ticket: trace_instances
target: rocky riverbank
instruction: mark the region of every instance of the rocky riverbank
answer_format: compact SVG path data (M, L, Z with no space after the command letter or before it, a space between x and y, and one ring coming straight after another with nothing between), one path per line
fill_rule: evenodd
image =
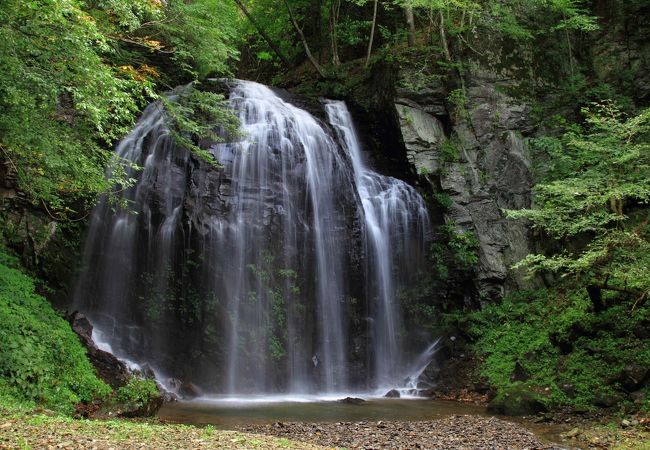
M329 447L356 449L455 449L459 450L492 449L514 450L519 449L561 449L566 447L542 442L534 433L520 425L492 417L464 416L457 415L437 420L430 421L352 422L324 423L277 422L273 424L246 426L241 428L242 431L256 433L301 441Z

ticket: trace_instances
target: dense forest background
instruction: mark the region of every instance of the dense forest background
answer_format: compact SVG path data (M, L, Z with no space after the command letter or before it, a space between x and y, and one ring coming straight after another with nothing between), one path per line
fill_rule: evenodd
M480 260L480 235L441 218L436 242L430 249L431 272L422 275L421 288L404 296L411 319L441 335L459 339L440 354L469 373L462 382L502 400L516 392L546 406L646 408L650 370L650 223L650 85L649 8L647 1L511 0L415 0L411 1L319 0L138 0L134 1L6 0L0 7L0 140L2 167L0 226L3 241L0 296L0 396L7 401L43 403L70 411L74 404L108 394L111 390L95 377L79 343L45 298L60 305L69 293L69 282L76 270L84 222L97 199L133 185L125 170L130 163L115 158L112 145L129 130L144 107L177 85L193 82L196 88L177 105L163 101L179 140L203 160L218 166L198 143L215 122L236 126L218 94L200 91L201 79L238 76L292 89L303 94L347 99L373 123L377 108L394 89L442 97L449 129L478 127L469 85L484 74L497 89L527 106L527 125L521 129L534 164L533 201L529 207L503 212L513 221L523 221L532 230L533 250L508 269L523 280L518 287L486 296L479 290L447 294L475 277ZM451 132L435 171L416 169L402 175L416 182L442 216L453 201L439 181L463 159L462 134ZM487 120L499 127L496 112Z

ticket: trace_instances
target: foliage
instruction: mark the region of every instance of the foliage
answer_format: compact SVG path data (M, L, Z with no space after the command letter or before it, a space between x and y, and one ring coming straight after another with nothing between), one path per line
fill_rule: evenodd
M463 89L455 89L450 92L446 100L453 106L454 110L454 114L457 120L462 120L460 119L469 120L468 102L467 95Z
M63 218L73 214L72 204L93 202L98 194L107 192L116 184L127 187L134 182L126 176L128 163L116 159L109 146L129 130L137 114L146 103L155 98L157 85L167 80L178 80L178 70L168 68L159 56L170 57L195 77L216 71L225 72L227 61L236 54L232 46L236 22L217 20L223 17L234 18L234 10L219 0L199 0L188 3L178 0L168 2L113 0L100 1L62 0L8 0L0 6L0 112L0 148L3 158L17 177L19 187L34 204L44 204L55 214Z
M581 0L553 0L545 2L530 0L510 0L506 1L492 0L403 0L396 3L407 5L421 10L427 13L432 21L435 16L443 17L441 25L446 28L448 33L453 36L462 36L466 41L472 38L471 34L476 34L476 28L479 27L493 35L500 35L517 40L530 40L538 33L550 32L567 29L585 31L592 31L598 28L594 17L590 15ZM539 17L552 18L554 24L548 28L539 28L539 21L535 22Z
M159 32L167 47L173 49L172 59L176 66L186 72L194 79L201 79L211 74L219 74L230 73L229 64L239 55L234 44L239 40L239 16L232 2L220 0L196 0L189 2L181 0L170 0L165 15L167 20L163 20L154 27L154 33Z
M441 162L450 163L458 162L460 159L460 149L462 148L462 144L460 139L457 134L453 134L453 135L443 141L440 147L439 152L439 157Z
M154 380L141 378L133 376L129 379L127 384L117 389L115 396L115 402L131 405L136 408L141 408L150 403L152 399L159 397L160 393Z
M58 316L46 300L35 293L33 280L14 268L17 262L3 251L0 254L0 396L13 398L20 402L34 402L62 412L71 412L76 403L93 401L110 393L110 388L97 378L81 344L67 322Z
M602 313L594 312L585 291L569 291L540 290L519 293L505 298L500 304L492 304L464 318L470 322L466 327L473 341L472 347L481 361L479 375L486 378L490 385L498 389L505 389L516 383L513 373L517 364L523 367L528 377L526 384L539 392L550 406L567 405L590 407L598 395L615 393L622 389L615 377L626 365L637 364L646 367L650 364L650 348L634 333L641 327L645 327L650 317L650 309L643 308L630 315L630 305L617 305ZM565 385L571 385L573 392L567 390Z
M479 248L479 242L475 234L470 231L457 231L449 233L449 246L452 252L454 263L459 267L465 269L471 268L478 263L478 258L477 251Z
M169 127L177 143L189 149L194 155L208 163L220 167L212 154L197 144L203 139L207 139L220 142L221 138L215 130L215 125L223 132L233 135L238 135L239 123L236 116L226 107L223 95L200 90L193 86L188 86L170 98L161 98L169 119Z
M516 266L526 267L533 273L544 271L558 272L564 276L571 276L585 284L607 285L629 291L643 297L650 291L650 230L647 204L650 200L650 109L642 111L636 116L625 118L619 110L610 103L602 103L584 111L586 122L584 127L572 126L559 138L546 137L538 141L538 145L548 152L551 166L548 176L551 180L535 185L535 209L508 212L510 217L530 219L535 227L564 243L567 249L550 256L538 254L530 255ZM587 244L571 249L571 242L582 238Z
M0 147L5 158L17 174L20 187L36 202L43 201L58 209L64 209L62 197L81 197L108 189L114 180L105 180L104 169L112 154L98 143L112 140L124 133L131 124L133 116L152 89L148 80L139 81L119 68L107 65L102 60L101 54L111 51L106 37L100 32L94 20L83 11L78 3L70 1L32 2L27 6L22 2L10 0L0 7L0 39L5 43L0 48Z

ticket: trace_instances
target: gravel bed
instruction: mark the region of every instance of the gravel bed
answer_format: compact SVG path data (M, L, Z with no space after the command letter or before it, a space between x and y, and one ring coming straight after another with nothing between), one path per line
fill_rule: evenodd
M530 431L517 424L492 417L464 416L457 415L438 420L428 421L354 422L320 423L281 422L265 425L254 425L242 427L242 431L265 434L327 446L351 449L455 449L460 450L495 449L514 450L533 449L558 450L564 448L554 444L544 444Z

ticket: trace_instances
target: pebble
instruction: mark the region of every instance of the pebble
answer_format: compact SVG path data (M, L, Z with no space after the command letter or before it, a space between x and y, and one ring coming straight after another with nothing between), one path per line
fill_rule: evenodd
M532 432L520 425L492 417L466 416L453 416L439 420L409 422L397 421L359 422L355 423L346 422L309 424L297 422L285 423L283 428L278 428L271 425L253 425L242 427L243 431L265 434L331 447L344 447L350 449L393 449L462 450L491 449L495 450L558 449L562 447L542 443ZM317 436L308 432L317 427L321 432Z

